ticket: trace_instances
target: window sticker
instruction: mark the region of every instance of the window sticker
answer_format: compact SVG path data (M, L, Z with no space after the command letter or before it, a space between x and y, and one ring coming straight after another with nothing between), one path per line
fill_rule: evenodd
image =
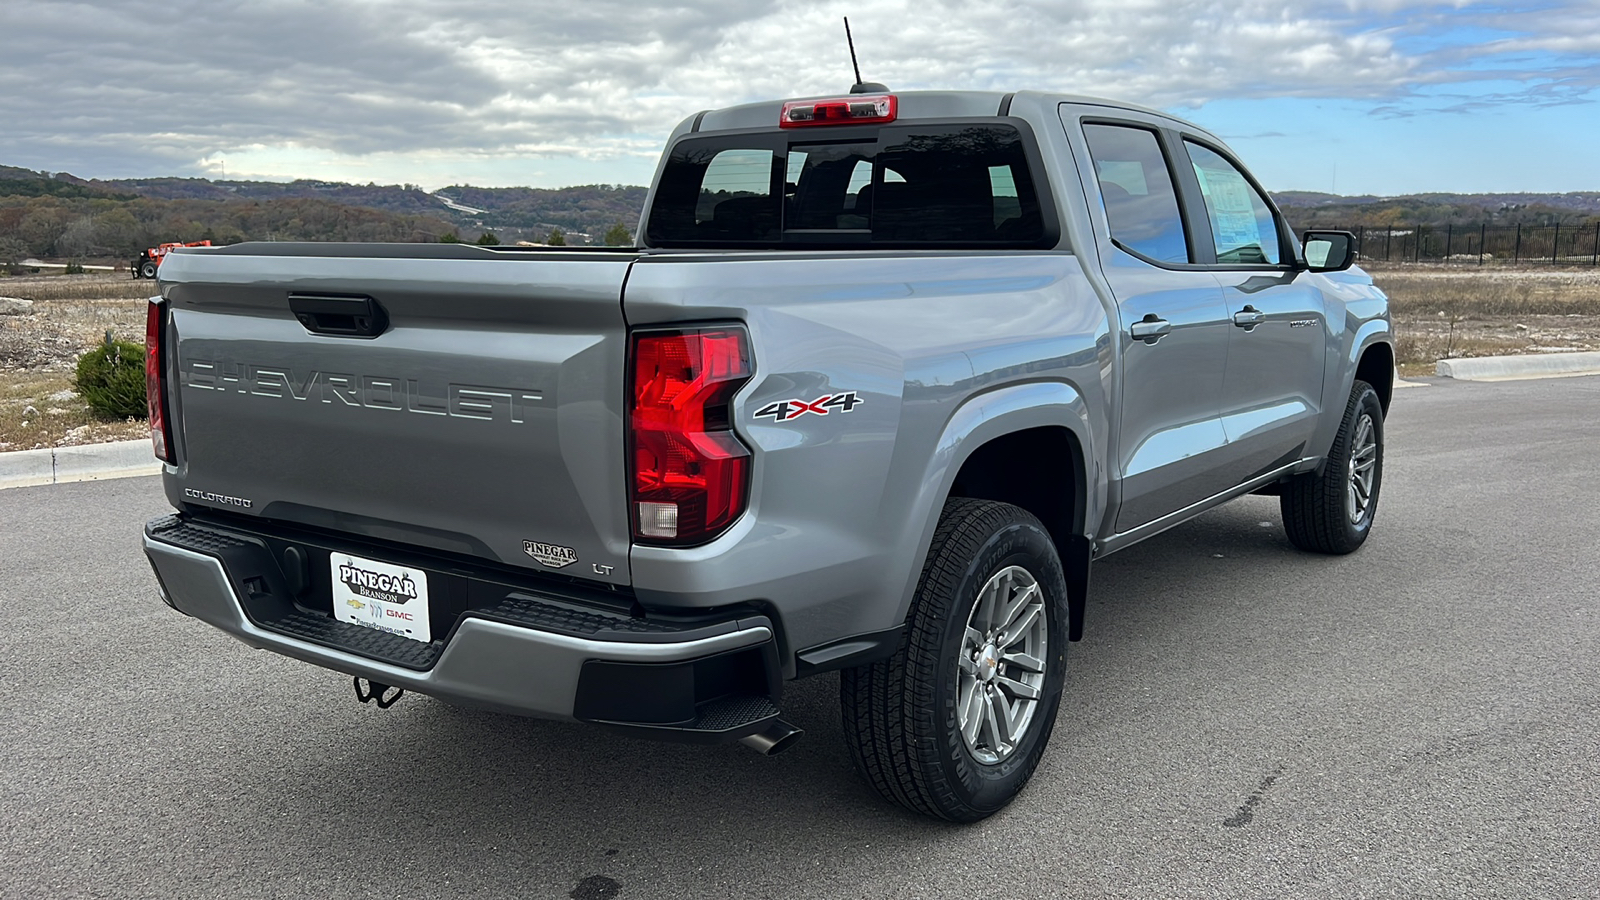
M1251 188L1241 175L1231 170L1208 169L1196 164L1195 170L1208 205L1212 212L1215 238L1219 253L1239 247L1258 246L1262 243L1259 227L1252 205Z

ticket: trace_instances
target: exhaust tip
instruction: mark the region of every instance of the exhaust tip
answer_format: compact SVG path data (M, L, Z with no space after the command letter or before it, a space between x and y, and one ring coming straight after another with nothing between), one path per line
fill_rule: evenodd
M804 731L796 726L780 719L776 719L763 730L740 739L740 743L764 755L771 756L782 752L790 747L803 736Z

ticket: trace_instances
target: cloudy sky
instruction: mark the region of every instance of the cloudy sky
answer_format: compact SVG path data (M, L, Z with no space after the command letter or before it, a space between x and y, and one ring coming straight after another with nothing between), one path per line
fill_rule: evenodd
M648 182L664 136L679 119L700 109L753 100L843 91L852 81L840 18L850 14L865 77L897 88L1056 89L1113 97L1172 110L1226 137L1270 188L1385 194L1425 191L1600 191L1600 0L1507 4L1394 0L849 0L700 0L672 5L608 0L317 0L106 0L97 3L0 1L0 163L101 178L167 175L333 179L359 182L552 186Z

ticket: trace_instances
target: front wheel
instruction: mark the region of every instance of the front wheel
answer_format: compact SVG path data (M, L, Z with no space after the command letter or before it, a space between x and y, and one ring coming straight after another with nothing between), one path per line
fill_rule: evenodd
M845 735L858 771L885 797L918 813L966 823L1000 811L1022 790L1042 757L1056 718L1064 676L1067 623L1066 587L1061 566L1048 531L1028 512L1004 503L956 498L944 507L912 604L905 637L894 657L841 673L841 706Z
M145 279L155 279L157 272L157 263L150 261L146 261L139 267L139 275Z
M1374 389L1364 381L1354 382L1338 434L1321 471L1294 476L1280 492L1280 507L1287 536L1301 550L1330 554L1349 554L1358 548L1369 534L1376 512L1383 474L1384 418L1382 405Z

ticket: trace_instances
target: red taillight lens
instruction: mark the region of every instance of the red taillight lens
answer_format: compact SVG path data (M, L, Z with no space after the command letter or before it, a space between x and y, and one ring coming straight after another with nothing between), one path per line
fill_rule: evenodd
M742 328L707 329L635 334L633 343L630 442L633 480L632 513L634 537L643 542L684 545L708 541L740 515L748 501L749 451L731 431L730 404L733 394L750 378L752 370L747 336Z
M897 116L897 97L893 95L858 95L845 98L811 101L793 101L785 103L780 114L780 127L789 128L827 125L893 122Z
M166 381L162 348L165 335L165 321L166 305L158 299L148 303L146 330L146 386L150 433L155 456L163 462L171 462L173 457L165 394Z

